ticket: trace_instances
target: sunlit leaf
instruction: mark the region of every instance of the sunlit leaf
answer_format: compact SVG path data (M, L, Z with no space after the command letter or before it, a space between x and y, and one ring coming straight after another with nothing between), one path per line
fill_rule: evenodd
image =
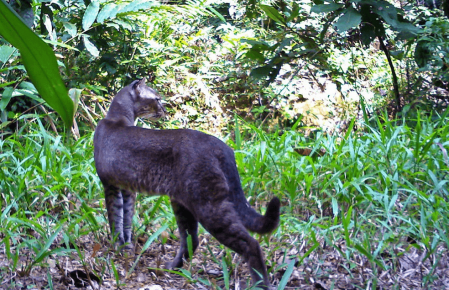
M116 19L114 20L113 21L113 22L118 24L119 25L123 28L128 30L132 30L133 28L134 27L130 24L128 22L117 19Z
M147 9L155 5L156 4L152 1L146 0L135 0L126 5L120 12L121 13L136 11L143 9Z
M73 37L76 36L77 32L77 29L75 25L69 22L63 22L64 27L67 32Z
M0 62L6 63L13 54L15 50L16 49L12 47L7 45L5 45L0 47Z
M344 5L343 4L329 3L327 4L321 4L312 6L311 10L309 11L316 13L325 13L334 11L340 8L344 7Z
M115 17L115 13L113 16L112 13L114 9L117 5L113 3L109 3L103 7L98 15L97 20L98 23L103 23L104 21L105 20L109 18Z
M14 89L11 87L6 87L3 92L0 101L0 111L6 110L5 109L13 95L12 94L12 93Z
M89 41L88 36L85 36L84 34L83 39L86 48L94 57L98 57L99 55L99 51L93 43Z
M94 22L98 14L99 10L99 2L97 1L92 1L87 8L83 17L82 24L83 30L86 30L90 28Z
M75 112L79 103L80 98L82 90L81 89L77 89L73 88L69 90L69 95L73 102L74 102L75 106Z
M212 7L208 7L209 10L223 22L226 23L226 20L222 14L217 11L217 10Z
M276 22L283 24L285 24L285 21L283 17L277 10L277 9L271 6L265 5L260 5L260 7L266 14L269 17Z

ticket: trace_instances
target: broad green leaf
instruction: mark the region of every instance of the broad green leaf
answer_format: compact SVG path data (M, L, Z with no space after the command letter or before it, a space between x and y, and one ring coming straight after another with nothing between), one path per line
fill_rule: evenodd
M266 14L269 17L276 22L283 24L285 24L285 21L283 17L277 10L277 9L271 6L267 5L260 5L260 7Z
M111 12L110 17L111 19L116 17L117 14L122 13L125 8L128 4L126 3L121 3L119 4L115 7L114 8Z
M414 55L414 59L417 65L421 68L425 66L429 63L431 59L432 47L429 43L428 41L419 41L416 46L415 49Z
M141 1L137 0L136 1L128 2L127 5L120 10L120 13L124 13L132 11L136 11L135 8L135 7L139 5Z
M390 51L390 55L396 59L401 60L404 58L405 54L403 50L398 50L394 51Z
M361 16L359 12L352 8L348 8L344 13L337 21L335 24L336 27L339 32L342 32L346 31L351 28L355 27L359 25L361 21Z
M94 1L91 2L87 8L83 17L82 24L83 30L85 31L89 29L91 27L95 20L98 14L99 10L99 2L94 0Z
M261 63L265 61L265 57L264 56L261 52L262 51L252 48L246 54L246 58L259 61Z
M117 5L113 3L109 3L103 7L98 15L97 20L98 23L103 23L104 20L115 17L115 13L113 16L112 13L114 9Z
M386 23L394 27L398 24L397 10L396 9L394 5L386 1L380 0L372 1L374 0L370 0L366 1L362 1L361 4L364 5L371 5L373 6L373 10L371 12L376 14L382 17Z
M6 45L0 47L0 62L6 63L9 59L14 53L16 49L13 47Z
M37 92L36 87L30 82L24 81L20 83L20 87L21 89L25 89L31 91L35 93Z
M324 4L314 5L311 9L310 11L316 13L324 13L331 12L343 7L345 5L341 4L334 3L330 3L328 4Z
M76 25L73 24L69 22L63 22L64 27L67 32L73 37L76 36L77 32L77 30Z
M146 0L135 0L126 5L121 11L120 9L120 13L133 12L143 9L147 9L156 4L152 1Z
M400 32L402 39L408 39L414 37L419 32L419 28L408 22L404 20L398 15L398 11L394 5L386 1L380 0L372 1L374 0L364 0L366 1L361 1L362 7L366 7L366 5L371 5L373 9L370 9L369 13L373 14L373 13L378 15L388 24L394 29Z
M362 24L362 26L360 30L361 32L361 40L364 45L367 46L374 40L376 36L375 29L372 25L366 24Z
M242 39L241 41L242 43L246 43L250 44L253 48L257 48L259 50L267 50L274 51L268 43L255 40L247 39Z
M127 30L133 30L133 29L132 25L127 22L117 19L116 19L111 22L113 22L119 25L123 28Z
M24 95L34 100L39 103L43 103L45 101L38 96L37 95L35 91L24 89L15 89L13 93L13 97L20 96Z
M0 34L10 43L18 49L22 57L23 62L30 78L41 96L50 106L60 114L66 126L71 127L74 114L74 104L68 95L67 90L60 75L55 55L49 46L30 29L10 7L4 0L0 0Z
M258 79L266 79L270 74L272 70L272 66L267 65L265 66L264 66L252 69L250 75L255 78Z
M99 55L99 51L95 46L95 45L90 42L87 35L83 35L83 40L86 48L94 57L98 57Z
M6 110L5 109L8 104L10 100L13 96L12 94L14 90L12 87L6 87L3 92L0 101L0 111Z
M73 102L74 102L75 106L75 112L79 103L80 98L82 90L81 89L77 89L73 88L69 90L69 95Z
M399 39L408 40L406 39L414 38L420 31L420 29L412 24L413 23L402 22L398 22L395 28L399 33L398 36Z
M117 30L120 30L120 26L118 24L110 22L104 24L108 27L113 27Z

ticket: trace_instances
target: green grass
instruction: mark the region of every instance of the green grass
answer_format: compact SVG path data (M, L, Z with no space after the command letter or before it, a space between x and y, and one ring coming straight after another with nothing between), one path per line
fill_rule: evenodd
M342 264L349 269L354 266L355 256L363 256L371 266L372 274L367 282L375 289L380 271L393 271L399 255L404 255L402 248L414 247L425 252L420 262L429 262L432 267L436 266L435 262L442 254L436 250L441 246L446 249L449 245L447 235L449 228L447 213L449 209L447 184L449 167L446 149L449 145L447 138L449 128L447 114L435 120L431 118L392 122L380 117L373 118L372 125L362 126L361 130L353 131L353 122L344 136L318 134L312 142L305 139L303 135L293 131L272 134L268 134L248 124L243 135L250 137L241 147L234 145L239 150L236 157L246 192L253 205L273 195L281 197L283 204L283 222L275 234L282 245L282 239L293 240L298 236L297 249L305 239L309 248L300 257L300 262L317 249L321 242L333 247L346 261ZM292 148L308 146L314 150L325 149L327 153L321 157L299 156ZM433 272L423 273L422 287L431 283Z
M439 249L449 247L449 216L447 181L449 168L447 155L449 126L447 116L394 121L375 116L367 125L358 124L359 130L353 130L353 123L344 135L327 135L319 132L313 140L305 137L298 128L283 132L267 133L249 124L236 124L235 140L226 140L236 150L236 159L244 189L251 204L261 211L274 194L282 199L282 217L280 226L271 237L260 239L267 258L284 251L286 257L298 260L297 267L312 263L315 272L325 277L324 260L315 258L328 251L338 252L340 268L350 276L362 259L371 272L362 286L375 288L381 281L378 277L384 271L395 273L400 270L398 260L413 249L421 251L419 262L429 265L422 275L421 285L424 289L440 278L435 270L443 252ZM0 209L0 250L7 253L8 264L0 269L0 281L10 273L26 276L36 267L48 267L49 258L77 253L81 262L87 260L84 249L69 250L65 247L55 247L56 242L67 245L92 234L95 243L108 244L106 233L107 226L102 189L94 168L92 133L75 141L63 136L53 136L37 119L21 131L0 141ZM172 233L176 228L168 199L140 195L135 218L136 237L144 233L149 225L161 225L152 229L150 244L156 238L153 234L167 224ZM267 262L270 273L279 275L280 290L287 285L293 270L291 261L278 266L275 261L268 258ZM96 274L109 273L122 283L113 262L109 257L96 259ZM225 275L224 286L230 289L232 260L223 258L217 260ZM326 153L321 157L301 156L293 150L297 147L309 147L315 150L325 149ZM211 283L189 268L183 274L196 283ZM398 287L400 281L393 281L389 288ZM290 254L291 248L299 251Z

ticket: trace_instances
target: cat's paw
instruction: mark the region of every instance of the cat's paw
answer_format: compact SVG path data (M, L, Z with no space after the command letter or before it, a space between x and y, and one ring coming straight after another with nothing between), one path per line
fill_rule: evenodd
M130 256L134 256L135 252L135 249L133 244L131 243L127 243L122 246L122 253Z
M173 270L173 269L177 268L181 268L183 266L183 262L182 259L178 259L175 257L172 262L167 262L165 265L165 269Z
M128 255L134 255L135 251L134 246L132 243L122 243L118 242L114 244L114 249L116 252L125 254L126 253Z
M270 286L262 285L258 285L253 289L263 290L276 290L277 288L273 286L269 285ZM254 288L250 288L252 289Z

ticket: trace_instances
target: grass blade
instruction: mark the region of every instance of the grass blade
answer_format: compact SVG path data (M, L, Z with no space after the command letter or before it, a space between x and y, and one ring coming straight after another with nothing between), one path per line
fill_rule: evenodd
M295 260L292 260L289 264L286 271L285 272L281 279L277 289L279 290L283 290L286 286L293 272L295 264Z

